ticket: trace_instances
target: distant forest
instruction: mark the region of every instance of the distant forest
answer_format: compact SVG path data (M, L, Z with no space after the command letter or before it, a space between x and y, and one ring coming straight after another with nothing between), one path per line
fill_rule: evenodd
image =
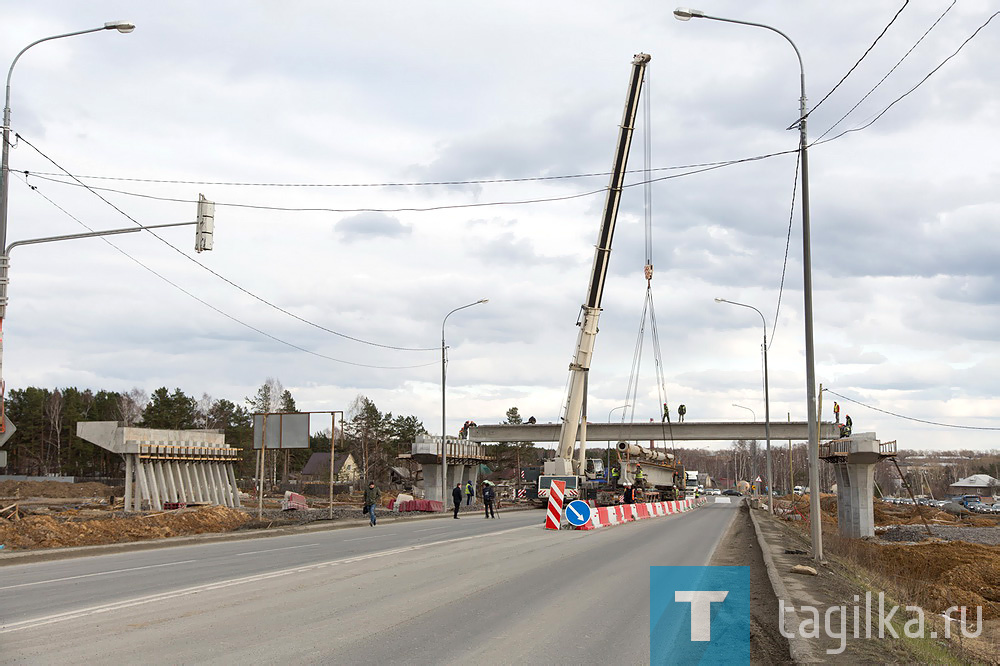
M276 379L268 378L254 394L237 402L204 394L198 399L177 388L160 387L150 394L139 388L124 392L70 388L49 389L33 387L10 390L5 399L6 416L18 429L3 448L8 454L7 474L58 475L111 478L124 476L123 458L75 436L78 421L117 421L127 426L172 429L217 429L225 432L227 445L244 450L238 476L253 476L255 456L252 446L252 414L267 412L298 412L293 395ZM343 432L338 418L337 447L351 452L367 478L386 479L397 454L425 429L415 416L398 416L382 411L367 397L359 395L346 410ZM327 428L310 436L310 449L289 451L287 467L282 453L273 452L267 468L274 480L300 469L313 451L330 451L331 428Z

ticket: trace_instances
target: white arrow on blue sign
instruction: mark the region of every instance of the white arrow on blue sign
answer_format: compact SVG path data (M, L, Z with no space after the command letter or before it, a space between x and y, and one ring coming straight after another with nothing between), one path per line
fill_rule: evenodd
M566 507L565 514L568 522L572 525L578 527L586 524L590 522L592 515L592 509L584 500L575 500Z

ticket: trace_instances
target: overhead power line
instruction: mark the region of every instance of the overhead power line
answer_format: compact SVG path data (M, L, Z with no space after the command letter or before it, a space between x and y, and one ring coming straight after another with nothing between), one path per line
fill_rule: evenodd
M1000 427L989 427L942 423L908 416L875 407L847 397L827 388L823 390L857 405L876 411L895 417L911 421L943 427L972 430L993 431L999 431Z
M982 24L951 54L944 59L916 84L889 104L867 123L858 127L846 130L830 138L816 141L809 145L821 145L838 139L848 134L866 129L876 122L896 104L916 90L934 75L949 61L957 55L995 18L1000 15L1000 11L994 13Z
M833 88L816 104L812 108L806 115L807 118L832 95L856 69L870 52L871 52L879 41L886 33L909 4L909 0L905 0L903 4L897 11L893 17L862 55Z
M279 306L250 291L190 256L156 233L152 231L147 230L151 235L186 259L233 287L263 304L301 322L341 338L368 345L382 348L403 351L437 351L441 347L421 348L410 348L383 344L357 338L328 328L306 319ZM144 226L123 210L102 196L92 188L77 180L78 185L83 187L92 193L109 206L138 226ZM23 141L43 157L58 168L62 170L71 178L75 178L72 174L31 143L18 135L18 139Z
M879 81L853 106L836 122L832 125L815 140L818 141L822 139L834 129L838 126L880 87L888 78L917 47L951 10L956 4L958 0L952 0L952 4L942 13L911 47Z
M236 317L211 304L158 272L104 237L98 238L135 263L161 280L224 317L275 342L314 356L338 363L359 367L377 369L411 369L437 365L438 361L424 364L405 366L384 366L364 364L331 357L279 338ZM49 203L89 231L95 230L58 204L30 183L25 184Z

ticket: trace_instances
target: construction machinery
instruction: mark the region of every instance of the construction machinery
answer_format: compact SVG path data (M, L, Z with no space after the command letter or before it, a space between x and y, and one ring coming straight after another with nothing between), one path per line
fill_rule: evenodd
M596 338L604 286L607 275L613 237L644 74L651 56L641 53L634 57L622 120L586 298L577 321L579 332L570 371L569 387L560 435L554 458L545 461L538 485L539 498L547 498L552 480L566 481L565 498L593 499L601 505L621 491L610 483L601 460L586 458L586 401L588 376ZM619 446L619 485L633 482L637 466L642 466L652 496L661 487L665 490L683 486L683 473L679 478L671 454L650 451L622 441ZM580 443L576 459L574 453L578 439Z

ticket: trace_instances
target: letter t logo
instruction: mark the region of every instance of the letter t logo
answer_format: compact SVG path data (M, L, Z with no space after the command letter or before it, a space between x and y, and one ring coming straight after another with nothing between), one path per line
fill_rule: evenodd
M675 602L689 602L691 606L691 641L711 641L711 602L723 602L728 595L728 591L684 591L676 590L675 595Z

